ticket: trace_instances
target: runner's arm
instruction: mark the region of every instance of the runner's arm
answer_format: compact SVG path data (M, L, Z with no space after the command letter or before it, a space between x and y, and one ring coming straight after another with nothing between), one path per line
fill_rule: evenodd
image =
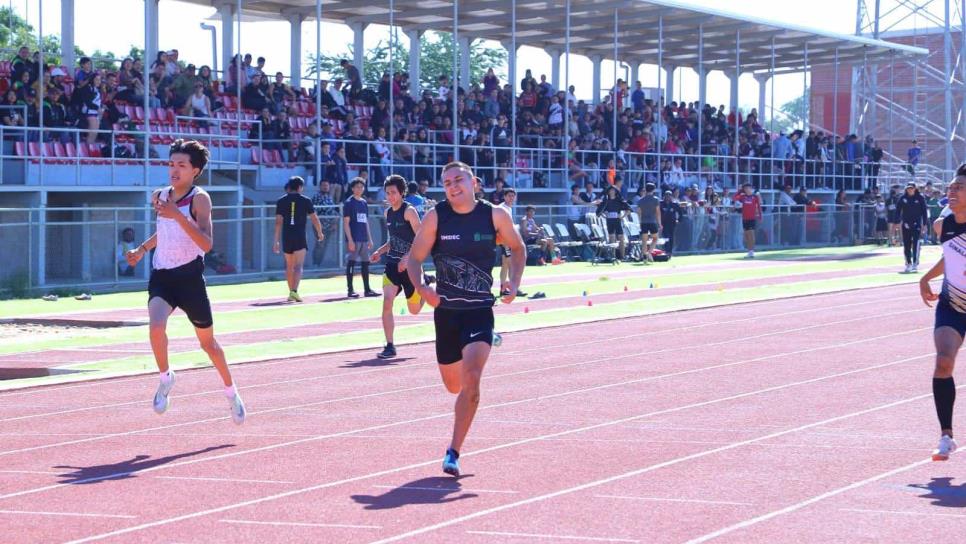
M503 295L503 303L510 303L515 297L521 281L526 262L526 251L522 237L515 229L508 212L500 208L493 208L493 222L496 229L496 243L505 247L510 250L509 277L509 285L500 287L502 293L506 288L510 293Z
M276 214L274 229L273 246L278 246L280 243L280 239L282 226L284 219L282 215Z
M322 227L321 222L313 208L311 212L308 214L310 219L311 220L317 236L317 239L320 241L324 240L324 231Z
M209 195L204 192L198 192L194 199L194 209L196 213L195 225L188 221L187 217L179 212L175 209L171 218L175 220L196 245L206 254L211 251L213 244L213 237L212 233L213 227L211 215L212 202ZM169 202L169 206L176 206L173 202Z
M435 242L437 231L437 215L435 209L426 213L413 241L409 254L407 273L412 284L417 287L417 291L433 308L439 304L439 297L433 288L423 283L423 262L429 254Z

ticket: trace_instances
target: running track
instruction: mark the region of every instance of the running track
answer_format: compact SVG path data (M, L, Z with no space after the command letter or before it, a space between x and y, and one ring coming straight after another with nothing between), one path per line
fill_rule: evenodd
M406 346L392 364L368 360L369 351L247 364L234 368L251 412L244 427L232 426L213 370L180 372L170 412L159 418L150 411L155 375L0 393L0 522L13 541L92 542L302 541L325 542L702 542L712 538L727 542L926 541L950 535L965 519L966 489L954 476L958 459L940 465L926 460L937 437L930 392L931 316L908 285L636 318L507 335L485 374L481 408L461 459L465 476L458 481L440 475L438 464L450 432L452 399L439 384L429 345Z

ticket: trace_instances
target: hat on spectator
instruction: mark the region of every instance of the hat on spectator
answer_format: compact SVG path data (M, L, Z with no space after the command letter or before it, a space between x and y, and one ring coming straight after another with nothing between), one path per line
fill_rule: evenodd
M61 76L65 76L66 75L62 69L58 67L56 67L51 70L51 77Z

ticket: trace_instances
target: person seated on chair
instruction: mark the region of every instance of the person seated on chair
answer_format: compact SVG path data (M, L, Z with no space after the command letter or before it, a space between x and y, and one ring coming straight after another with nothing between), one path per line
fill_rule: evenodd
M597 208L596 215L605 217L606 221L608 237L608 242L612 243L616 240L619 244L617 257L623 260L625 253L625 244L626 242L623 230L623 219L631 213L631 208L621 196L617 188L612 185L607 188L606 196L600 203Z
M134 243L135 235L134 229L130 227L125 227L121 233L121 240L118 245L117 261L118 273L119 276L126 276L130 277L135 275L135 267L130 265L126 259L127 252L133 250L138 245Z
M525 217L521 219L520 226L521 235L524 241L527 246L535 245L540 247L544 255L544 260L548 262L553 258L555 247L554 241L544 231L536 222L534 218L536 209L532 206L527 206L525 210Z

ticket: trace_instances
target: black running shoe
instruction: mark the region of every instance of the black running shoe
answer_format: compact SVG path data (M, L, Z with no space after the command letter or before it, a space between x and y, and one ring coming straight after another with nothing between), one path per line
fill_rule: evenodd
M382 352L377 354L377 358L382 359L390 359L396 357L397 353L395 347L391 344L387 344Z
M424 274L424 284L428 286L433 284L436 283L436 277L432 275L428 274Z
M361 296L357 293L353 291L348 291L347 293L347 297L351 299L355 299L360 297Z
M381 296L381 294L371 290L367 290L364 292L364 296L368 298Z

